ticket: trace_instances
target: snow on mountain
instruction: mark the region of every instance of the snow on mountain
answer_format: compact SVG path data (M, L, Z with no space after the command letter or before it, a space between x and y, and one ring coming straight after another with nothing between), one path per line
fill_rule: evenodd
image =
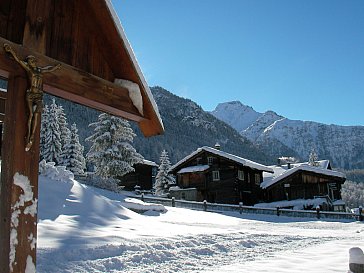
M240 132L244 130L250 126L254 122L262 116L263 114L255 111L252 107L244 105L239 101L233 101L231 102L221 103L217 105L217 107L210 113L219 119L231 125L234 124L233 128Z
M350 126L328 125L310 121L291 120L283 117L272 111L268 111L263 114L257 112L239 102L221 103L212 113L219 118L231 126L262 149L266 153L272 156L277 157L285 155L296 156L303 160L307 160L310 152L313 148L317 151L319 158L330 159L335 167L347 169L355 169L364 168L364 144L362 140L364 136L364 126ZM253 117L257 118L247 126L247 123L251 121Z
M271 127L276 121L284 119L283 117L279 115L272 111L267 111L256 120L248 126L245 130L241 131L240 132L251 141L255 142L260 135Z

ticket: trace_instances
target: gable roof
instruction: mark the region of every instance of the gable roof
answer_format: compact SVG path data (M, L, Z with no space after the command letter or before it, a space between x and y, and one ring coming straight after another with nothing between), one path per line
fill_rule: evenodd
M83 0L61 0L53 1L41 0L34 3L29 0L17 0L15 5L13 0L2 0L2 4L7 10L0 18L0 30L0 44L8 43L22 59L30 55L35 56L40 66L50 65L60 63L62 68L44 76L44 91L53 95L117 116L129 119L138 123L141 130L146 137L163 133L164 127L156 104L118 17L110 0L99 0L95 1ZM7 78L9 74L23 72L17 63L11 60L1 45L0 50L0 75Z
M161 117L159 113L157 105L155 101L138 63L132 48L125 34L124 30L118 17L114 9L110 0L104 0L106 5L109 10L118 33L120 38L131 61L139 81L138 83L141 88L143 100L149 103L149 108L147 104L146 107L149 109L146 109L147 114L149 114L150 121L155 127L159 127L159 129L150 129L147 121L143 121L139 123L139 125L146 136L150 135L159 134L163 132L164 128Z
M174 165L172 166L170 170L173 171L179 167L181 165L185 163L197 155L205 151L214 155L225 158L226 159L234 162L240 165L246 166L261 171L273 173L273 169L266 166L238 156L212 148L213 147L203 146L181 160Z
M345 174L337 171L329 170L330 164L329 160L322 160L318 162L320 166L312 166L307 163L309 162L299 163L295 163L291 164L291 168L289 170L287 165L277 166L269 166L274 170L274 174L268 173L270 174L263 174L263 181L260 186L264 189L266 189L279 182L285 178L293 174L298 171L306 171L324 175L336 177L345 179L346 178Z

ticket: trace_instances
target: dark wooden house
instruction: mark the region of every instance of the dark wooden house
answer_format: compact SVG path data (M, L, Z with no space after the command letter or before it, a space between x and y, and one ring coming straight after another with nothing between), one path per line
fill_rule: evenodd
M272 169L263 165L210 147L205 146L198 149L171 167L171 171L177 178L176 183L180 189L196 188L196 201L201 201L206 200L209 202L237 204L242 201L245 205L251 205L256 203L261 200L262 196L261 194L260 185L263 180L263 172L268 172L273 173Z
M5 92L0 90L0 116L3 121L2 163L0 197L0 272L34 272L36 260L36 250L34 246L37 236L37 215L34 210L38 196L39 128L42 109L42 95L43 91L59 97L137 122L145 137L163 133L164 129L157 107L110 0L59 0L55 1L43 0L0 0L0 78L7 82ZM31 193L25 195L18 178L27 179ZM18 199L26 195L29 199L22 206ZM16 207L18 211L16 220L12 215ZM32 207L31 213L25 213ZM35 239L29 241L30 236Z
M133 166L135 170L134 172L129 173L124 176L120 178L120 182L119 185L124 187L125 190L130 190L128 191L134 190L136 186L140 186L140 190L152 190L152 189L155 182L156 173L157 175L158 166L155 162L147 160L143 160L143 162L141 163L136 164Z
M333 208L337 200L341 200L341 185L346 181L345 174L332 170L329 160L317 161L316 166L312 166L307 163L295 163L278 166L270 166L274 170L274 174L264 174L264 178L261 186L264 192L266 202L272 202L286 200L304 199L325 198L331 210Z

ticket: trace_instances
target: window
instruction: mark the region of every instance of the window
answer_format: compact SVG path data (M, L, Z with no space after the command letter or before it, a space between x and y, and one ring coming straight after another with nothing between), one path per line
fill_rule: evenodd
M219 181L220 180L220 176L219 171L212 171L213 182L214 181Z
M244 171L242 170L238 170L238 180L244 181Z
M260 174L257 174L256 172L255 177L255 183L256 185L260 185L261 179L261 178Z
M208 165L212 165L214 160L214 158L213 157L209 157L207 158L208 164Z
M196 159L197 165L201 165L202 163L202 159L203 158L199 157Z

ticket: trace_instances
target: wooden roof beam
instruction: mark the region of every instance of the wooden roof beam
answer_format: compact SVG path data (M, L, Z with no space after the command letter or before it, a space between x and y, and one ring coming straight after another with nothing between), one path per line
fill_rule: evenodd
M125 88L81 70L75 68L62 62L62 68L56 71L44 74L44 91L53 95L61 97L89 107L134 121L139 122L146 122L145 117L139 113L129 96L129 91ZM0 37L0 70L4 70L10 73L24 74L25 78L25 72L5 51L3 47L5 43L10 44L20 57L22 59L29 55L35 56L37 60L37 64L41 66L54 65L60 62L13 43Z

